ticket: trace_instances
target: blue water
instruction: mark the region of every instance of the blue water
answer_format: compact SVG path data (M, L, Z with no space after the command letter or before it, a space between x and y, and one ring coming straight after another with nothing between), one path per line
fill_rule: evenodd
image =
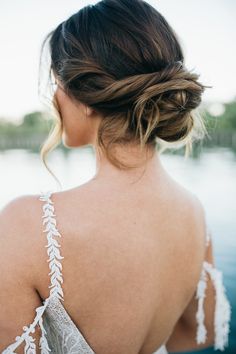
M172 176L187 188L198 195L205 208L208 224L212 233L216 266L222 270L227 294L232 307L232 318L229 345L224 354L236 354L236 154L228 148L203 149L203 152L196 158L189 157L186 161L182 155L164 154L161 158L164 166ZM0 187L0 208L11 199L20 195L34 193L38 193L42 190L57 189L57 184L43 166L38 154L23 150L8 150L0 153L1 182ZM92 178L95 172L95 161L93 151L89 148L73 149L67 154L61 150L57 150L50 155L49 162L50 167L60 180L64 189L72 188L83 183ZM212 347L198 352L210 354L216 353Z

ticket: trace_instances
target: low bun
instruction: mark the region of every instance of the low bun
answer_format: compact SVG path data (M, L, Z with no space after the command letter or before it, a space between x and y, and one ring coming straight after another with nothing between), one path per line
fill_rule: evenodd
M125 123L121 120L122 129L127 128L123 138L123 142L136 138L143 146L149 143L153 144L155 138L159 138L167 142L177 142L186 138L194 126L194 115L192 111L200 105L202 94L207 86L202 85L198 80L199 75L192 73L186 69L181 61L168 64L160 71L129 76L119 80L117 80L92 64L85 63L81 63L79 68L72 70L74 63L64 63L64 80L68 89L68 94L92 107L105 117L103 118L109 120L102 127L100 134L101 138L106 135L105 131L112 121L112 117L116 112L116 118L118 122L118 114L122 114L125 119ZM84 77L92 74L96 79L96 86L90 82L89 90L85 85L78 86ZM116 132L119 125L117 121L116 130ZM102 89L102 84L107 87ZM109 137L113 134L109 131ZM76 71L77 75L72 73Z
M144 0L102 0L94 5L89 5L81 9L59 25L49 34L50 72L56 75L68 96L76 102L81 102L97 111L102 118L98 129L97 140L97 145L102 148L107 158L119 168L130 168L115 157L112 149L117 145L134 144L142 147L155 148L160 143L161 147L160 151L179 142L183 145L190 148L194 137L204 137L206 131L204 123L197 109L201 102L203 92L206 87L198 81L199 75L188 70L184 65L184 55L176 34L163 16L153 7ZM52 132L52 138L47 140L47 151L59 141L62 130L61 125L56 131L56 135ZM54 136L58 137L56 142Z
M197 108L201 103L202 95L206 87L198 81L199 75L192 73L185 68L181 62L177 62L168 65L159 72L155 73L149 84L135 102L134 111L138 118L138 123L141 124L141 118L147 121L146 135L146 139L156 137L168 142L174 142L185 139L194 126L194 114L193 110Z

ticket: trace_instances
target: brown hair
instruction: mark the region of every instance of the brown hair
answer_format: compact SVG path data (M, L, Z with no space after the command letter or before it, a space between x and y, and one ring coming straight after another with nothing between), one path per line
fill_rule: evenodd
M183 52L175 32L160 13L144 0L101 0L97 4L86 6L58 25L45 39L43 46L49 38L50 68L50 74L57 76L68 96L89 106L103 116L98 132L97 142L103 149L108 159L119 168L131 168L117 160L112 150L113 145L121 144L136 143L142 147L155 148L159 143L162 151L176 143L181 143L186 146L186 152L191 150L193 140L204 137L206 130L202 117L196 109L200 104L203 91L206 87L198 81L199 75L190 71L185 67ZM45 155L57 145L61 141L62 125L61 119L57 117L56 125L41 149L41 155L45 164ZM54 107L57 108L54 100Z

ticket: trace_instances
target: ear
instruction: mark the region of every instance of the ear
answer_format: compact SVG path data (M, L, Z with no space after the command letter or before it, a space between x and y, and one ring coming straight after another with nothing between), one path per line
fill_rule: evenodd
M90 107L86 105L85 106L85 110L86 116L92 116L94 112L94 110Z

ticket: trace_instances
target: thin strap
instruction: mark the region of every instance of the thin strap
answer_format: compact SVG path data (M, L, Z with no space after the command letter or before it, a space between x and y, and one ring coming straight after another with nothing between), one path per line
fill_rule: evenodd
M35 329L38 324L41 330L41 334L39 342L39 349L42 354L49 354L51 350L48 345L45 328L43 322L43 314L52 296L56 296L62 300L63 300L63 293L60 282L63 282L61 270L62 270L62 266L59 260L65 258L60 255L59 247L61 247L54 238L54 236L62 237L56 228L56 223L53 203L51 199L52 192L42 193L41 191L40 200L45 202L43 206L43 225L47 225L44 231L47 235L48 244L46 245L49 258L48 260L49 264L51 278L50 293L49 297L44 300L42 305L37 307L35 310L36 313L33 322L28 326L24 325L22 335L15 337L15 341L6 348L1 354L14 354L16 349L23 343L25 343L24 348L24 353L36 354L36 344L32 334L35 333Z
M215 307L214 326L215 330L215 342L214 346L216 350L217 349L223 350L226 345L228 345L229 326L231 314L231 307L229 302L226 296L226 290L223 284L223 273L208 262L204 262L204 269L209 275L213 283L215 290L215 298L216 302Z
M64 296L63 291L61 285L63 283L62 266L60 260L65 258L61 256L60 249L61 246L55 238L56 237L62 237L56 227L57 222L56 222L54 210L54 204L51 198L53 192L49 191L46 193L41 193L40 200L45 202L43 206L43 225L47 225L43 231L43 232L47 233L47 240L48 242L46 246L47 250L49 266L50 272L47 274L50 275L50 283L49 287L50 291L50 296L57 296L60 300L64 301Z
M226 290L223 283L223 275L221 271L214 267L210 262L204 261L203 264L199 282L198 282L196 294L196 298L198 301L198 306L196 315L197 327L196 340L197 344L205 343L207 336L207 330L204 321L205 317L204 310L204 300L206 296L207 282L207 273L208 273L213 284L215 291L215 301L214 324L215 337L214 340L214 349L224 350L224 349L228 344L228 338L230 329L231 307L226 295ZM206 247L208 247L210 243L211 237L211 232L207 223L206 226Z

